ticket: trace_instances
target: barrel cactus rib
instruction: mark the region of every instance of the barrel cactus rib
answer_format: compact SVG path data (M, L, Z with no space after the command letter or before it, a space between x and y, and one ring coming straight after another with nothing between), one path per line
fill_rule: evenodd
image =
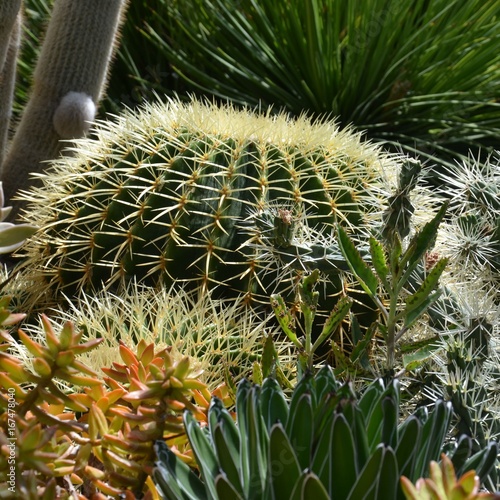
M132 278L155 284L168 284L174 281L188 282L203 288L224 287L255 296L270 294L296 282L301 272L320 265L318 261L333 253L325 247L331 245L334 225L340 222L354 234L367 235L372 214L382 212L382 202L379 195L385 172L396 169L396 159L361 141L359 136L348 130L340 131L333 122L313 123L305 118L292 120L283 115L265 116L194 101L186 105L174 100L163 104L149 104L139 112L127 112L111 121L96 124L93 139L82 139L76 143L73 156L57 160L41 178L44 186L23 194L29 206L24 217L42 229L25 247L26 260L21 264L22 274L35 281L43 274L41 286L65 294L107 286L118 286ZM300 228L285 238L285 250L276 233L265 232L257 220L276 213L287 214L293 223ZM254 228L249 231L240 229L246 224ZM278 258L265 260L266 253Z

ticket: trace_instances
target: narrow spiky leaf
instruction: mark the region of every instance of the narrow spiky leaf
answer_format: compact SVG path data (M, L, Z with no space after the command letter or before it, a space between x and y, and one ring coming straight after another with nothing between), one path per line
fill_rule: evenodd
M358 280L363 289L372 297L376 296L378 285L378 279L365 262L344 229L338 225L337 230L340 248L351 270Z

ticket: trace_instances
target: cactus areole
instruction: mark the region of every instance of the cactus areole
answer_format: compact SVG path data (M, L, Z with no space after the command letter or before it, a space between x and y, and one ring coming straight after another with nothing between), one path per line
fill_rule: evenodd
M332 121L313 122L303 117L293 120L283 115L264 115L194 101L186 104L173 100L163 104L149 104L137 112L128 111L121 116L95 124L92 138L77 140L73 155L56 161L41 177L44 186L23 194L28 206L24 218L42 229L26 244L23 271L35 281L40 277L47 288L68 294L80 290L121 285L131 279L154 284L167 284L176 281L207 289L232 290L255 297L292 289L300 274L318 266L335 240L335 225L340 222L353 234L367 234L373 214L380 212L381 203L376 194L385 173L394 168L396 161L348 130L340 131Z

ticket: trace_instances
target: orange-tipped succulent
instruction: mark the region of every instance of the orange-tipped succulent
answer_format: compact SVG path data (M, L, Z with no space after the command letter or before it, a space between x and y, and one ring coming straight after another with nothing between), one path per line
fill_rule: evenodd
M153 443L157 440L166 440L184 461L192 461L182 423L182 412L188 408L201 422L205 421L211 394L191 366L189 358L175 359L167 349L158 349L142 340L133 350L122 343L119 348L122 361L102 370L104 378L78 360L78 355L94 348L100 343L100 339L85 341L71 322L66 323L57 334L47 316L42 316L45 341L32 338L21 330L17 340L5 331L0 332L3 341L0 345L0 488L0 498L86 498L97 499L120 495L124 498L159 498L150 476L154 459ZM7 309L9 299L0 299L0 321L3 326L9 326L22 319L23 315L10 314ZM10 349L16 344L26 352L26 359L12 354Z
M500 500L500 494L496 493L480 492L480 481L474 470L470 470L457 479L453 465L449 457L442 453L440 465L433 460L430 464L430 478L419 478L414 486L409 479L404 476L401 479L401 487L407 500L474 500L478 499L487 500Z

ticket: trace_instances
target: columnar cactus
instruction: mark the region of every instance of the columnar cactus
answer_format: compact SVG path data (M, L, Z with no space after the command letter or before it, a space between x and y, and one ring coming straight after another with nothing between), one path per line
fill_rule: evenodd
M75 2L71 0L56 0L34 76L32 95L17 129L2 167L1 174L7 199L11 199L19 188L26 188L31 182L29 173L39 171L44 162L56 158L65 144L60 141L83 136L94 118L95 106L102 94L122 13L128 0L119 0ZM8 31L0 24L0 45L5 37L1 31ZM6 5L17 4L18 11L20 2L1 2ZM3 80L0 85L0 92L5 90ZM14 213L18 208L17 202L14 206Z
M6 2L0 2L0 166L5 154L9 124L11 114L13 89L15 80L15 71L17 51L20 41L20 22L21 18L20 13L21 0L13 0Z
M80 289L91 290L103 286L118 286L132 278L151 285L184 282L200 288L232 289L249 294L250 298L269 293L291 289L301 273L315 267L328 268L333 281L345 265L334 241L335 225L342 224L353 234L366 234L371 216L381 211L382 202L376 194L386 171L392 172L397 166L396 159L363 142L349 130L341 131L331 122L313 124L304 117L293 122L285 116L263 117L249 112L195 102L188 104L172 101L165 104L148 105L137 114L129 112L113 121L97 124L95 138L79 140L73 155L56 161L50 171L40 176L44 186L24 194L24 200L32 203L24 217L42 229L26 246L26 257L21 269L28 279L44 278L43 286L69 294ZM336 292L343 285L337 281Z

